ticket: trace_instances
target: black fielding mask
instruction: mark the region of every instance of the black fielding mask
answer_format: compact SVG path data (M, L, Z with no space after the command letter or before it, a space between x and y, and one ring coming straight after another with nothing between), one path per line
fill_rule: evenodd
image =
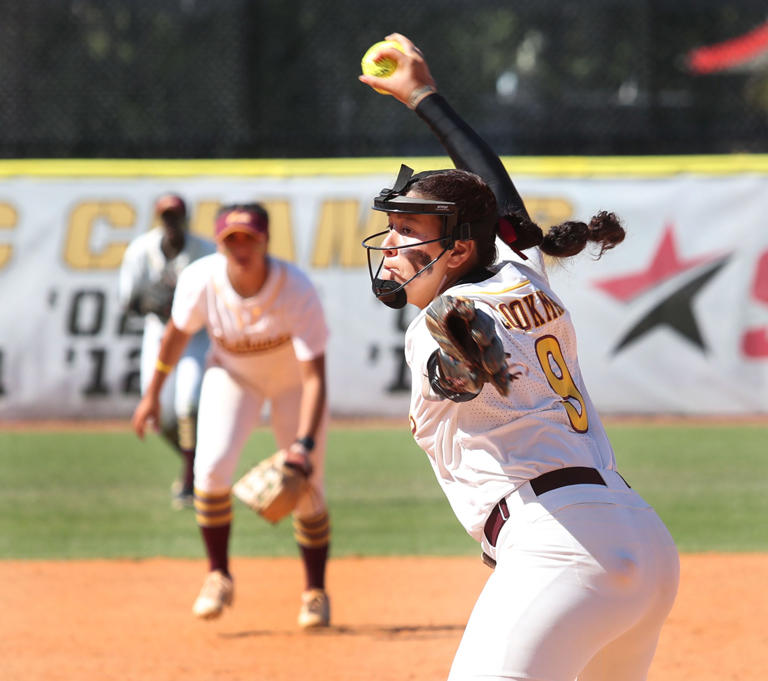
M394 309L401 309L407 302L405 286L428 269L451 248L456 240L471 239L471 229L469 224L457 225L458 211L456 204L452 202L404 196L411 186L420 179L444 171L426 171L415 175L410 167L401 165L394 187L383 189L374 200L373 210L392 213L436 215L443 218L443 235L435 239L403 246L395 250L437 242L443 244L443 251L405 282L401 284L391 280L382 280L378 276L383 264L384 257L374 273L371 261L371 251L382 251L391 249L369 245L369 241L387 234L387 231L376 233L363 240L362 245L367 251L368 267L374 295L384 304Z

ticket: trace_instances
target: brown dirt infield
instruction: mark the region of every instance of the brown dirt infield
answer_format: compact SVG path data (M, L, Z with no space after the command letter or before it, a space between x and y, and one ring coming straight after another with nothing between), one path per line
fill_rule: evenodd
M302 633L295 624L301 573L298 559L233 559L237 600L221 619L210 622L195 621L189 610L204 575L204 562L158 559L135 561L0 561L0 678L5 681L259 681L444 680L456 646L477 593L489 572L476 558L346 558L333 560L328 569L334 624L328 631ZM757 681L766 678L768 652L768 554L703 554L682 556L681 592L663 633L649 681Z

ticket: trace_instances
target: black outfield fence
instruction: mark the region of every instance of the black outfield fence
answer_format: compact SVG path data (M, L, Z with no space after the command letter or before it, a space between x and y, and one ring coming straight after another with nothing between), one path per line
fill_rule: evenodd
M459 110L502 154L647 154L768 152L768 7L763 0L667 0L581 0L575 3L546 0L391 0L386 4L357 0L0 0L0 157L235 158L421 155L442 153L431 135L408 111L357 82L360 57L368 46L395 29L407 34L421 47L441 88Z

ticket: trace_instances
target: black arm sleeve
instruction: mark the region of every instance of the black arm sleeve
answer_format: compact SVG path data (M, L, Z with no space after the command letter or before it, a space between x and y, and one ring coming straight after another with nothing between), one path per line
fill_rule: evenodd
M500 214L521 213L528 216L522 199L498 156L478 134L462 119L438 92L423 99L415 110L418 116L427 123L448 153L457 168L474 172L486 181L496 196Z

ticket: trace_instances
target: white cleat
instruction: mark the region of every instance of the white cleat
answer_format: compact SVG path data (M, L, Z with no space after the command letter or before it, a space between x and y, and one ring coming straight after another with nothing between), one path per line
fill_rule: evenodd
M301 628L306 629L325 627L329 626L330 622L330 602L327 593L321 589L311 589L302 593L302 603L298 618L298 623Z
M182 510L188 508L194 508L194 492L193 488L185 488L180 480L175 480L171 486L171 507L175 510Z
M232 606L234 595L233 580L218 569L209 573L195 602L192 611L195 616L205 619L212 619L220 616L225 606Z

